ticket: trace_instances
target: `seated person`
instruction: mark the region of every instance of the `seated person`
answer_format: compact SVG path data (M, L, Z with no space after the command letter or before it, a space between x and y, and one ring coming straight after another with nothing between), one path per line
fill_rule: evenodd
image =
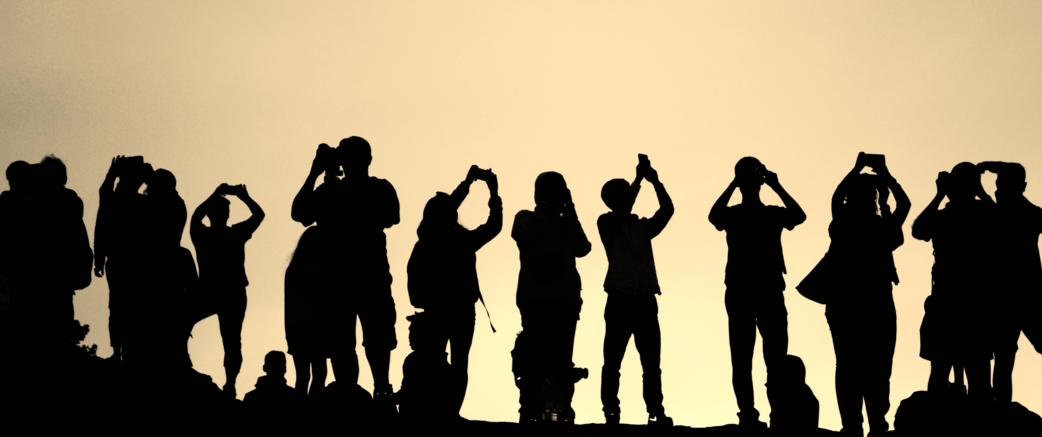
M815 431L818 427L819 413L819 403L812 391L805 381L806 369L801 359L793 355L786 355L781 364L782 373L767 384L769 401L772 407L770 429L803 433Z

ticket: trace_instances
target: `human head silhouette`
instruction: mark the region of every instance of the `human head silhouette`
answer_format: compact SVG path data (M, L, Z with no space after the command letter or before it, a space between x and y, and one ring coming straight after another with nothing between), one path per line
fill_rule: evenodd
M946 194L950 201L955 202L961 202L971 200L981 191L981 181L980 172L974 164L967 162L963 162L956 165L951 171Z
M758 198L761 185L764 183L764 174L765 168L759 160L753 157L743 157L735 164L735 180L743 196L743 199L747 197Z
M230 201L222 196L215 196L210 202L207 208L206 214L210 221L210 227L226 227L230 214Z
M410 322L409 329L409 343L411 348L415 351L438 349L436 342L434 339L434 333L438 327L435 326L435 322L430 314L422 312L417 312L405 318ZM442 352L444 352L444 344L442 344Z
M1018 163L1006 163L996 180L996 195L1001 196L1005 194L1016 195L1023 194L1026 188L1026 172L1024 167Z
M368 168L372 161L371 146L365 139L355 136L342 139L336 149L337 156L346 176L368 176Z
M635 192L630 189L630 184L623 179L612 179L605 183L601 192L601 197L604 202L612 211L626 214L630 213L636 198Z
M879 176L870 174L857 174L846 188L846 204L855 211L873 215L878 212L878 196Z
M32 166L28 163L24 161L15 161L10 164L6 171L6 177L12 192L17 192L29 189L31 185L32 173Z
M286 372L286 358L284 353L280 351L271 351L266 354L264 359L263 370L267 375L276 376L284 376Z
M57 188L64 187L67 181L67 172L66 167L60 159L53 155L45 156L38 165L39 178L38 183L44 188L52 189Z
M562 212L568 196L568 189L565 181L562 175L556 172L551 171L542 173L538 176L535 182L535 199L537 206L542 206L552 212L558 214Z
M147 182L146 194L155 195L168 195L176 193L176 178L170 171L161 168L154 171L149 178Z
M426 203L423 213L423 217L420 226L420 233L442 231L453 228L457 224L458 218L458 212L452 205L450 196L443 192L439 192Z

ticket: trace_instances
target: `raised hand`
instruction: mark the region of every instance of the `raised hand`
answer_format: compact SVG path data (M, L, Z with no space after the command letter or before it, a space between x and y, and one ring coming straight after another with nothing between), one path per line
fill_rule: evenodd
M769 187L774 188L779 185L777 174L768 170L764 166L763 170L764 174L764 181Z

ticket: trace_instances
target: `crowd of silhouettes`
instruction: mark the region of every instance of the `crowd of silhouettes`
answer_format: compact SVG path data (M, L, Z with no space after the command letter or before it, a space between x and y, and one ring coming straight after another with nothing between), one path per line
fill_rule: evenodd
M0 371L25 378L4 378L4 407L17 410L14 399L41 399L42 392L71 393L60 387L88 374L112 384L106 396L142 394L146 375L160 373L168 386L159 409L139 417L142 421L163 412L206 407L216 416L235 409L236 381L243 361L241 338L247 307L246 246L266 216L244 185L222 184L193 211L189 229L197 260L181 243L188 213L171 171L155 169L140 156L114 158L101 187L92 251L83 218L83 201L66 186L67 170L60 159L48 155L40 163L14 162L6 170L9 189L0 195L0 347L35 360L2 359ZM264 357L264 373L242 402L254 419L299 430L291 417L318 410L331 427L340 411L362 420L399 418L416 425L461 423L479 301L484 305L476 268L477 252L502 232L504 211L496 173L474 165L452 193L437 192L426 204L407 267L409 302L421 312L408 316L410 353L405 360L401 388L395 393L388 376L391 352L398 346L385 230L400 222L398 197L392 183L369 174L373 151L365 139L349 136L335 148L321 143L302 187L293 200L291 217L305 227L285 273L285 333L297 377L292 386L286 381L287 354L274 350ZM1042 354L1042 322L1036 317L1042 273L1037 237L1042 233L1042 209L1025 199L1026 171L1020 164L1003 162L963 163L937 175L935 196L911 226L913 238L933 243L932 288L920 330L920 354L931 366L926 395L917 394L902 403L902 417L920 417L962 398L977 408L1004 407L1012 403L1012 373L1021 331ZM843 434L864 435L863 404L871 436L886 432L898 320L893 295L899 280L893 252L904 243L903 227L912 203L886 165L885 156L860 153L832 195L829 250L796 288L809 299L824 305L836 357L835 387ZM807 367L799 357L789 355L782 233L803 223L808 217L765 164L747 156L736 163L732 181L711 208L708 221L726 235L725 304L739 426L751 431L767 428L755 406L751 371L757 329L762 337L772 429L805 434L818 428L819 402L806 382ZM520 394L520 423L575 423L574 385L589 374L573 362L575 334L583 302L576 260L592 251L563 175L549 170L535 179L535 209L517 212L510 231L521 258L515 297L523 328L514 341L512 372ZM651 244L674 216L674 204L647 156L639 155L634 180L612 179L604 183L600 196L609 211L597 218L597 229L609 263L603 286L607 296L600 394L606 424L620 424L620 367L631 336L639 353L648 426L673 426L663 406L658 295L662 294ZM109 335L118 374L71 364L95 351L76 346L89 329L75 320L72 297L91 283L91 263L95 275L109 284ZM224 349L224 389L193 369L187 343L197 322L217 316ZM473 230L459 224L458 212L475 181L488 186L488 219ZM649 219L632 212L643 181L652 184L660 207ZM374 382L371 392L358 385L357 320ZM230 195L241 199L251 217L230 226ZM777 194L784 206L764 205L759 195L764 184ZM997 174L995 200L982 188L981 174ZM741 202L728 207L735 190L741 191ZM326 385L328 359L336 381ZM125 398L119 408L135 407Z

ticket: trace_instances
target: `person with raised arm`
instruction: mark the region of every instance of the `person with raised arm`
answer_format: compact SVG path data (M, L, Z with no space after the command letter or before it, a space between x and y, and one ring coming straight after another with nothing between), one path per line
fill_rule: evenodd
M862 404L867 410L871 436L884 433L890 428L885 418L889 408L889 390L897 333L896 311L893 296L893 286L899 282L892 252L904 242L902 227L912 203L901 187L889 172L883 156L860 153L854 166L838 186L833 195L831 205L833 219L829 227L831 242L828 256L833 258L831 277L833 291L826 305L826 315L832 334L836 358L835 387L843 431L856 434L863 433ZM887 200L892 191L898 208L891 213ZM860 174L868 166L877 174Z
M367 358L374 378L374 400L382 411L393 413L392 389L389 379L390 352L398 345L394 329L396 313L391 290L392 279L387 257L385 230L400 222L397 193L389 181L368 175L372 156L370 144L361 137L350 137L342 140L334 153L313 167L305 184L293 202L293 219L305 225L318 221L322 237L321 251L307 275L313 297L313 309L317 310L318 346L330 358L338 381L349 384L357 381L358 367L355 351L355 316L361 321ZM342 167L343 179L327 178L316 190L311 188L323 168Z
M1042 209L1025 197L1026 181L1026 172L1022 164L1006 162L983 162L976 165L979 170L996 174L996 231L992 253L985 255L996 259L997 271L996 310L1000 317L996 317L996 328L995 362L993 376L995 399L1002 407L1012 403L1012 375L1021 331L1038 352L1042 354L1042 319L1038 315L1042 308L1042 266L1038 245L1039 236L1042 232Z
M661 334L658 319L658 305L656 295L661 294L652 249L651 240L660 234L673 216L674 206L656 171L641 154L634 181L629 183L623 179L611 179L602 187L601 198L611 211L600 216L597 222L599 234L609 262L604 288L608 295L605 313L604 363L601 380L601 399L606 422L613 425L620 423L620 402L618 395L621 363L630 338L634 338L643 371L643 395L649 417L648 425L671 426L673 420L664 414L660 361L661 351ZM660 207L651 218L640 218L631 212L642 182L645 179L653 185Z
M466 177L451 194L439 192L427 202L417 233L419 238L411 254L407 269L410 300L414 307L425 309L430 338L444 350L446 343L451 345L452 368L457 378L451 385L453 392L450 396L452 413L458 414L464 400L468 383L468 364L475 326L475 305L479 300L484 301L480 291L476 267L476 252L498 235L503 223L502 202L498 192L498 177L490 171L471 166ZM471 184L478 179L484 180L488 187L490 195L488 202L489 214L485 223L472 230L465 229L458 221L458 209L468 194Z
M727 312L732 370L732 383L739 409L739 425L765 428L765 423L758 420L759 412L755 409L751 373L757 327L763 339L763 353L769 385L772 371L788 353L787 316L783 294L785 284L783 276L786 272L781 242L781 230L791 230L806 220L806 214L781 185L776 174L770 171L754 157L744 157L735 164L735 177L713 206L708 219L718 230L727 232L728 253L725 275L725 304ZM764 205L760 198L760 187L765 184L773 189L782 200L784 207ZM742 195L742 203L732 206L727 205L736 188Z
M223 390L234 398L236 394L235 384L242 362L241 332L247 305L246 287L249 283L245 271L245 243L249 241L266 216L258 203L250 196L245 185L230 186L222 183L194 212L191 219L190 234L195 247L199 265L201 290L216 303L215 311L218 318L224 351L224 362L226 381ZM229 226L230 204L225 195L237 196L249 208L251 216L245 221ZM203 217L209 217L209 227L203 224Z
M932 290L925 303L925 312L920 331L920 356L932 363L927 390L934 394L946 394L950 392L948 377L954 367L961 365L965 368L969 397L983 403L992 399L990 363L993 353L993 301L983 296L996 266L985 255L991 252L995 205L991 198L982 188L979 169L973 163L963 162L955 166L951 173L939 172L936 182L937 192L933 199L913 223L912 236L917 239L933 243L935 262L932 271ZM946 196L949 201L942 209L940 204Z
M575 383L570 376L575 332L582 304L581 291L582 286L575 259L586 256L592 248L578 219L571 194L562 175L556 172L544 172L537 177L535 185L535 211L523 210L516 214L511 234L519 249L520 265L516 302L521 314L523 333L529 345L537 345L529 350L538 354L529 357L539 375L546 378L559 388L563 405L557 420L574 424L574 411L570 406ZM526 385L521 391L521 422L537 421L543 409L539 400L538 387Z

